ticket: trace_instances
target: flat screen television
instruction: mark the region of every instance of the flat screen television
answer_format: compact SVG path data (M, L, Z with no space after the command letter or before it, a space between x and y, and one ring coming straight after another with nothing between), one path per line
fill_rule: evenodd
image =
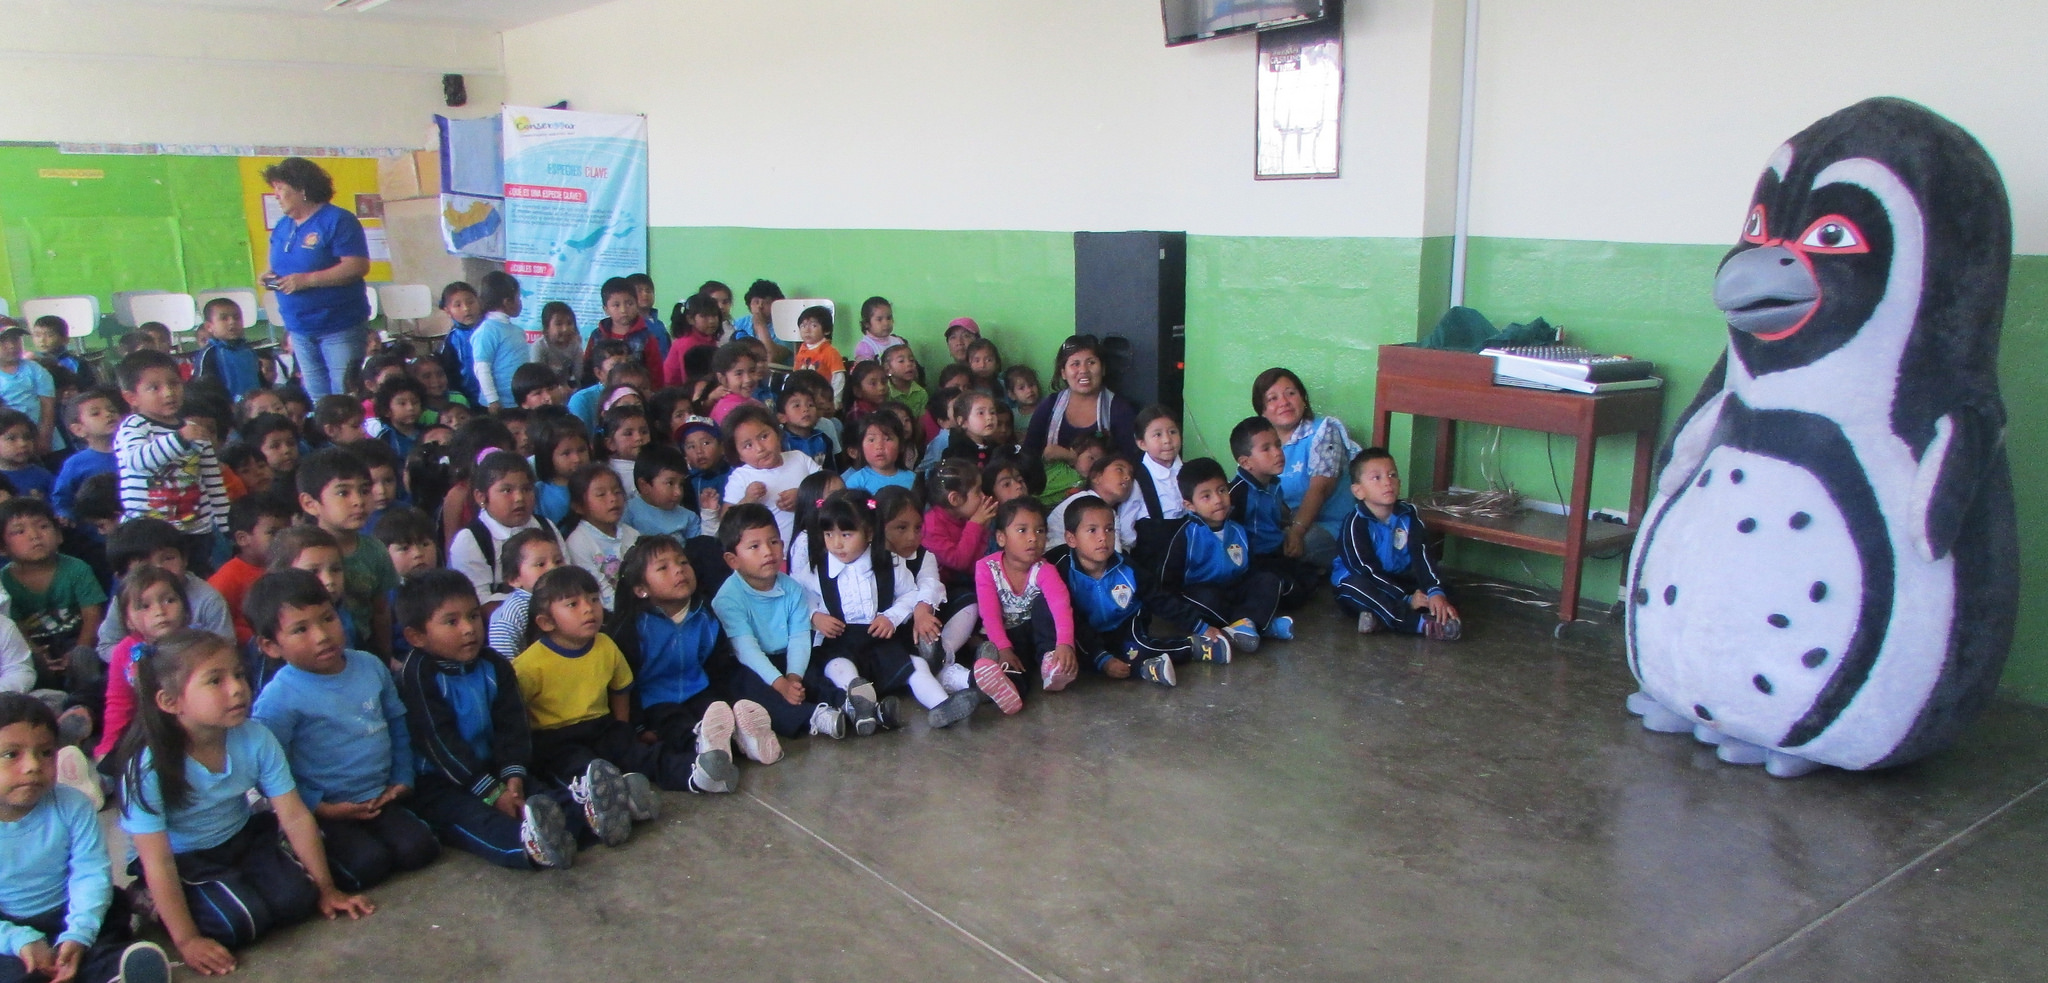
M1167 46L1172 46L1206 40L1247 31L1257 31L1320 21L1329 16L1340 0L1161 0Z

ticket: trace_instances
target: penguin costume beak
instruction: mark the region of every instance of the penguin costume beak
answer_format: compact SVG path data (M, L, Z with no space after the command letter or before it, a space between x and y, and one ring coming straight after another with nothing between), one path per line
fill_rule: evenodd
M1741 252L1726 260L1717 275L1713 292L1714 303L1726 316L1729 326L1765 341L1778 341L1795 334L1815 311L1822 293L1810 265L1797 252L1780 245L1765 245Z

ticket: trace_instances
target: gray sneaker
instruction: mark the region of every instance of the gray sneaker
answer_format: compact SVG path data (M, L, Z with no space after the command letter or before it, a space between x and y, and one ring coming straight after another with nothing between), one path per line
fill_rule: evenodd
M646 822L656 820L659 816L661 807L659 795L648 776L637 772L623 775L626 786L629 813L634 822Z
M953 693L944 701L928 711L928 723L933 728L944 728L970 717L983 698L977 691L970 689Z
M821 703L816 705L810 720L810 734L828 736L836 740L845 738L847 731L845 717L840 711L827 704Z
M156 944L148 942L134 942L123 950L119 961L117 981L121 983L171 983L171 964L165 951Z
M880 728L880 720L877 697L874 685L857 675L846 688L846 695L841 711L855 735L863 737L870 736Z
M537 866L548 869L566 869L573 865L576 849L575 837L568 831L565 817L557 803L545 794L526 800L522 812L521 838L528 856Z
M630 836L633 822L626 779L616 766L602 759L595 759L589 764L583 776L571 781L568 787L573 799L583 808L586 821L594 833L608 846L621 846Z
M698 753L693 762L688 791L700 793L727 793L734 790L739 775L728 751L714 749Z

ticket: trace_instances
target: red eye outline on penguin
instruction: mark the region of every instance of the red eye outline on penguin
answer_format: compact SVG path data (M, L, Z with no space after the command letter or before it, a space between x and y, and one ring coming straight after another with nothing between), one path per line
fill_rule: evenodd
M1864 254L1869 252L1868 240L1854 221L1840 214L1829 214L1814 220L1796 239L1788 240L1769 236L1766 209L1762 204L1755 204L1750 212L1743 229L1742 241L1761 246L1779 246L1793 253L1810 276L1814 275L1811 254L1834 255ZM1781 331L1754 335L1760 341L1773 342L1789 338L1803 328L1819 305L1817 296L1814 308L1799 322ZM1831 237L1837 240L1831 243L1826 240Z

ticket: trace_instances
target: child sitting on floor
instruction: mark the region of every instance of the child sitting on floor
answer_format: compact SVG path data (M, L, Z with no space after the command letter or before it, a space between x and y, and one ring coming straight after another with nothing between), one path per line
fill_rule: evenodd
M640 533L622 521L628 500L616 473L602 465L587 465L570 476L569 489L576 509L566 526L562 546L566 562L590 571L600 584L602 606L608 611L615 611L615 594L624 556L640 537Z
M1136 677L1170 687L1177 684L1173 666L1194 659L1206 662L1228 663L1231 649L1223 640L1200 634L1164 639L1153 636L1135 571L1117 551L1117 518L1115 508L1099 497L1085 494L1070 500L1064 550L1058 550L1055 562L1065 579L1073 604L1077 645L1095 670L1111 678Z
M1292 618L1277 613L1281 587L1277 576L1252 568L1249 542L1243 529L1230 519L1228 485L1220 465L1212 459L1202 458L1187 462L1178 478L1181 492L1189 512L1177 520L1144 519L1138 522L1138 567L1145 586L1146 602L1165 620L1212 639L1227 639L1233 652L1249 653L1257 651L1261 636L1283 639L1292 638Z
M213 976L237 967L231 951L314 914L360 918L375 911L368 899L338 890L331 875L319 827L299 796L282 748L266 728L249 720L250 691L240 660L227 639L189 629L168 634L137 669L137 718L120 752L124 758L122 828L133 840L129 872L145 881L159 918L186 967ZM252 812L247 794L255 790L273 807L265 813Z
M0 943L0 979L65 978L85 983L171 979L171 968L165 953L151 942L134 942L127 893L112 890L110 861L95 813L97 806L75 789L57 787L58 723L48 706L30 695L0 692L0 761L7 762L8 791L0 797L0 829L9 845L0 854Z
M282 747L305 804L313 813L338 887L355 892L376 886L394 873L423 868L439 854L433 831L402 804L414 781L413 757L404 720L406 711L382 658L347 648L338 613L322 584L310 573L292 570L268 574L251 587L246 606L257 644L266 657L285 663L253 703L252 718L265 726Z
M534 514L534 477L524 458L512 452L492 449L482 455L471 476L472 496L479 510L478 515L453 536L449 550L449 566L469 576L487 606L502 602L506 590L498 574L498 559L505 543L518 532L529 529L543 530L550 539L560 542L554 525Z
M1035 499L1021 494L1001 503L994 516L997 551L976 562L974 573L977 599L987 640L980 646L973 670L975 684L1007 715L1022 710L1022 694L1033 682L1020 648L1034 657L1038 688L1048 692L1062 690L1078 676L1071 603L1067 587L1055 568L1042 562L1045 549L1045 507ZM1024 631L1022 639L1011 633Z
M895 690L908 689L928 708L943 702L945 695L927 663L912 656L906 627L918 602L915 579L888 549L876 530L873 509L865 492L842 490L831 495L809 515L805 563L792 565L791 577L804 587L810 605L816 658L824 661L823 676L832 685L826 700L838 704L854 734L866 737L882 729L897 729L901 722Z
M1331 578L1341 608L1358 616L1358 631L1363 635L1387 629L1449 641L1461 637L1462 625L1456 608L1450 603L1424 545L1425 529L1412 503L1401 500L1399 471L1391 454L1375 446L1361 451L1351 462L1352 492L1359 504L1345 524Z
M813 658L809 606L800 584L783 572L784 550L776 518L764 505L752 502L731 506L721 521L719 539L725 560L733 572L718 591L711 605L742 667L737 671L736 692L767 710L775 733L792 737L805 732L844 738L847 724L841 711L821 699L825 684L821 660Z
M636 654L634 696L636 725L675 753L693 757L689 789L694 792L722 793L736 790L738 773L734 765L734 750L759 763L772 765L783 753L767 710L754 700L740 699L730 704L718 697L706 668L719 639L720 625L699 592L696 573L681 543L666 537L650 537L627 551L619 580L619 609L609 622L610 633L623 650Z
M560 542L540 529L527 529L515 534L504 543L499 556L504 585L508 590L504 600L489 616L488 641L492 648L501 652L523 652L535 639L531 607L531 591L542 575L566 563Z
M483 644L481 614L474 587L460 573L431 568L407 580L395 613L411 649L397 682L418 764L412 808L445 843L502 866L522 870L568 868L580 842L596 842L598 830L614 830L631 826L621 778L609 764L564 787L527 772L531 743L527 712L510 659Z

